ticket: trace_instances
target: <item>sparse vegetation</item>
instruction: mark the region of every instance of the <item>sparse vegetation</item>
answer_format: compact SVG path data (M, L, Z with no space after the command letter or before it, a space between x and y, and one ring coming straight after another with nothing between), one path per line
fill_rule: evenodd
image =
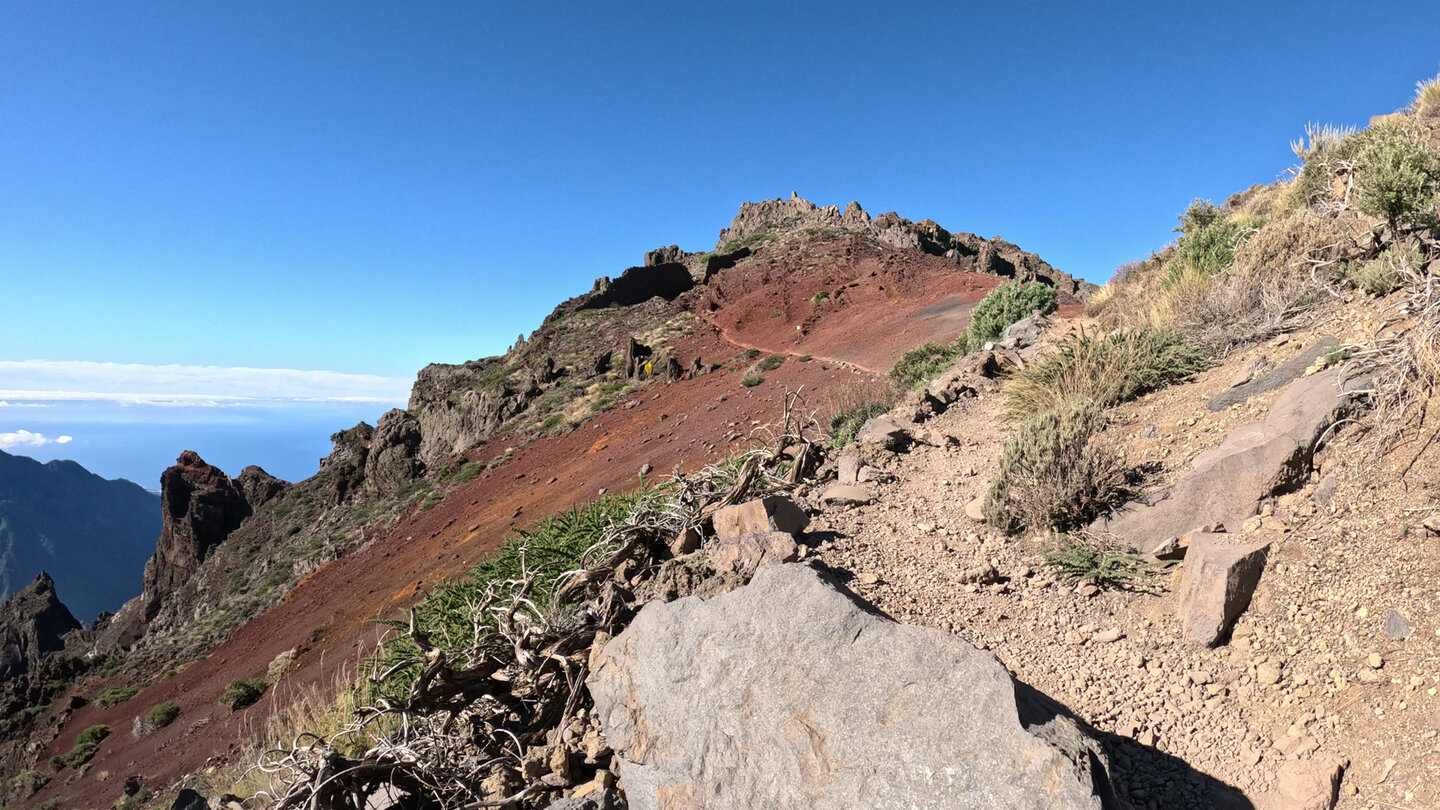
M1010 282L1001 285L990 292L976 306L971 315L968 334L969 344L977 347L984 343L997 340L1002 336L1006 327L1027 317L1036 310L1046 314L1054 312L1058 304L1054 287L1038 282Z
M769 355L759 362L755 367L760 371L771 371L777 368L785 362L785 355Z
M818 304L830 299L830 292L822 290L815 293L810 300L812 304Z
M95 702L103 707L110 707L128 700L140 691L140 687L136 686L125 685L123 686L108 686L101 690L95 697Z
M736 359L744 361L752 360L760 355L760 350L755 348L748 348L736 355Z
M470 461L465 463L453 477L450 481L454 484L463 484L472 481L480 475L485 470L485 464L477 461Z
M1111 453L1092 446L1091 439L1105 427L1107 417L1095 401L1070 399L1056 407L1025 420L1004 445L999 471L986 497L983 511L988 522L1010 533L1024 528L1033 531L1062 530L1086 524L1122 498L1126 491L1126 475L1122 461Z
M908 351L897 361L888 374L889 378L898 389L911 390L927 384L957 360L968 352L970 343L967 335L961 335L949 344L940 344L929 342Z
M172 701L165 701L151 708L146 714L144 720L146 724L156 729L166 727L175 720L181 714L179 709Z
M1344 278L1356 287L1373 296L1382 297L1393 292L1401 287L1408 271L1418 266L1419 262L1418 250L1392 247L1383 251L1374 259L1368 261L1347 263L1341 272Z
M868 400L856 404L835 413L830 422L829 441L831 446L838 449L851 443L861 426L870 419L887 412L891 406L886 402L878 400Z
M1106 550L1091 538L1061 533L1058 537L1059 545L1057 549L1045 555L1045 562L1055 570L1059 578L1070 583L1088 582L1102 589L1124 588L1134 579L1151 576L1154 567L1140 556Z
M809 362L813 359L812 355L808 354L804 354L799 356L796 358L797 362Z
M257 678L250 679L235 679L228 683L223 692L219 702L234 711L250 706L259 700L269 686L265 679Z
M8 783L8 789L11 794L23 799L32 796L49 782L49 776L39 771L33 770L26 770L12 777Z
M764 377L759 375L753 375L743 378L740 384L745 387L753 387L759 385L764 382Z
M71 751L62 757L54 757L50 762L58 771L61 767L78 768L91 760L98 750L99 745L110 733L110 728L105 725L93 725L83 730L78 737Z
M1205 368L1207 362L1200 353L1171 332L1142 328L1120 331L1101 337L1085 334L1071 335L1041 361L1018 372L1007 387L1008 408L1012 416L1020 419L1061 408L1068 402L1092 403L1098 408L1106 408L1181 380Z

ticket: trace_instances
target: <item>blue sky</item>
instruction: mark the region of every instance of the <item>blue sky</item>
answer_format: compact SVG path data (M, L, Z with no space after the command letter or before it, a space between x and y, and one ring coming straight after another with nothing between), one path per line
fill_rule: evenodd
M496 353L599 275L615 274L661 243L707 250L742 200L786 196L792 190L823 205L849 202L1016 242L1068 271L1100 283L1116 265L1162 246L1184 204L1272 180L1292 162L1287 144L1309 120L1357 124L1406 104L1416 82L1440 69L1433 4L1396 2L1361 13L1344 3L880 4L670 3L74 2L48 0L0 5L0 362L0 381L0 437L23 430L74 441L10 448L77 458L115 438L113 425L222 424L243 410L253 430L225 463L268 462L290 478L310 473L328 430L308 443L270 438L325 415L337 430L398 403L418 367ZM357 375L307 402L258 368ZM50 401L8 395L55 383L56 363L70 363L64 391L112 396ZM184 448L168 447L101 470L138 475ZM169 374L136 366L214 367L212 373ZM92 373L127 384L99 391L85 385ZM208 402L155 406L152 396L205 398Z

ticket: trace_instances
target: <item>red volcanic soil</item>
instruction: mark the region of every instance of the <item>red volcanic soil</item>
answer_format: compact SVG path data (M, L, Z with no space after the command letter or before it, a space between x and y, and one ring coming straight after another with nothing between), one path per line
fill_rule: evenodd
M765 253L720 273L699 295L694 308L711 322L672 344L683 366L695 355L728 367L690 380L649 385L570 433L517 447L509 462L451 490L436 508L409 515L384 537L325 566L298 584L282 603L238 629L205 658L111 709L92 704L77 710L40 759L67 752L82 728L104 723L113 729L83 778L67 783L74 773L65 770L30 802L59 797L66 804L105 805L120 798L125 777L140 774L145 785L158 790L238 749L281 701L301 687L327 687L371 649L383 628L374 621L396 618L437 582L459 575L493 551L514 529L596 497L600 490L632 489L642 464L651 464L658 475L697 468L745 446L754 429L779 418L785 390L804 390L823 421L836 406L837 393L876 385L867 369L884 372L902 352L928 340L949 341L964 330L971 307L1001 279L960 272L939 258L866 247L858 241L843 239L767 258ZM231 679L261 676L275 656L293 648L300 652L290 676L257 704L234 714L217 702ZM741 346L793 356L752 389L739 385L751 362L735 359ZM182 710L177 722L138 741L131 733L132 719L167 699ZM814 305L812 295L828 290L831 300ZM486 447L503 450L503 438L495 438Z
M927 341L948 342L965 331L973 305L1005 280L995 276L960 272L947 260L909 250L896 250L859 238L844 238L763 253L719 274L710 284L700 310L734 342L847 361L861 368L884 374L902 353ZM823 301L813 300L821 292L829 293Z

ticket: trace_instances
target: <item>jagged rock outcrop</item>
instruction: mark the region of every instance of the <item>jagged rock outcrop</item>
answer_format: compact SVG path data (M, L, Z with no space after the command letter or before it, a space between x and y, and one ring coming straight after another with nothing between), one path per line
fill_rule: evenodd
M872 218L857 202L851 201L843 211L836 206L819 206L792 193L790 198L743 203L729 227L721 231L715 250L724 251L764 236L788 232L812 231L861 234L893 247L913 249L953 259L960 269L1020 280L1039 280L1052 285L1058 290L1084 299L1098 287L1053 268L1038 256L1000 238L987 239L968 233L951 233L928 218L917 223L890 212Z
M627 268L618 278L612 279L608 276L597 279L591 292L580 300L577 309L596 309L611 306L628 306L641 303L657 296L668 300L672 300L695 286L695 280L687 266L678 262Z
M643 259L643 266L648 267L669 264L683 264L694 254L680 249L675 243L668 246L663 246L655 250L646 252Z
M54 582L47 573L41 572L31 584L13 594L0 605L0 683L40 670L42 659L65 649L65 635L81 629L81 625L58 598Z
M197 571L209 552L225 540L253 510L242 491L227 474L202 460L198 454L187 450L162 475L162 528L156 552L145 568L143 591L144 615L147 621L154 618L168 595L182 586Z
M418 420L405 410L393 409L378 419L364 465L364 484L369 491L381 497L392 497L400 488L424 475L425 467L419 456L422 440L422 432Z
M1013 680L994 657L940 630L899 624L873 612L827 576L804 564L762 568L750 585L706 601L693 597L647 605L628 628L604 647L588 684L630 806L634 810L773 807L847 808L865 807L1122 808L1110 784L1103 747L1055 705Z
M284 492L290 483L270 474L257 465L251 465L244 468L241 473L235 480L246 500L254 510L259 508Z

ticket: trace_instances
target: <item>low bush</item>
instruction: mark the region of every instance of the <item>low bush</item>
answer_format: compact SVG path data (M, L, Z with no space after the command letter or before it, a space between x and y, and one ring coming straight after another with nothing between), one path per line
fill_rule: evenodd
M771 371L783 364L786 359L784 355L771 355L760 361L756 367L759 371Z
M829 291L821 291L817 292L812 296L810 300L812 304L818 304L829 299L831 297Z
M32 796L49 782L49 776L39 771L33 770L26 770L16 775L9 780L8 787L10 793L23 799Z
M949 344L940 344L929 342L908 351L895 363L888 375L891 381L901 390L912 390L927 384L967 352L969 348L969 341L967 335L961 335Z
M745 387L754 387L764 382L764 377L759 375L752 375L744 378L740 384Z
M62 757L53 757L50 764L58 770L62 767L78 768L91 760L97 751L99 745L110 733L110 728L105 725L95 725L87 728L81 732L70 752Z
M1099 408L1106 408L1186 378L1205 368L1207 363L1203 355L1171 332L1147 328L1117 331L1101 338L1083 333L1071 335L1042 360L1018 372L1007 386L1007 406L1012 417L1021 419L1054 410L1071 401L1089 403Z
M977 304L971 315L968 333L969 343L974 346L999 339L1007 326L1027 317L1036 310L1046 314L1054 312L1058 305L1055 288L1039 282L1010 282L1001 285L990 292Z
M1059 534L1059 548L1045 555L1045 562L1056 571L1058 578L1071 583L1088 582L1102 589L1123 588L1132 580L1150 576L1153 572L1153 566L1144 559L1136 555L1106 550L1092 540L1079 538L1073 535Z
M1092 446L1091 440L1107 423L1102 409L1093 401L1067 400L1061 406L1025 420L1004 446L999 473L992 483L984 504L985 520L1005 531L1064 529L1086 524L1126 495L1124 466L1118 457Z
M1374 259L1363 262L1350 263L1342 271L1343 277L1352 284L1372 296L1383 297L1400 288L1406 277L1406 271L1415 267L1418 259L1416 252L1412 250L1399 249L1392 247L1383 251Z
M179 708L171 701L166 701L155 706L148 711L144 719L146 724L158 729L167 726L175 720L180 714Z
M234 679L228 684L223 692L219 702L234 711L247 707L256 703L268 688L268 684L264 679L258 678L250 679Z
M95 697L95 702L103 707L110 707L128 700L140 691L140 686L108 686L101 690Z
M482 462L474 461L470 461L465 463L455 475L452 479L452 483L459 484L468 483L478 477L485 469L486 465Z
M833 448L841 448L851 443L861 426L870 419L885 413L889 410L890 405L883 401L871 400L859 403L835 413L830 422L829 441Z
M1370 129L1374 136L1368 138L1356 157L1356 184L1360 194L1356 205L1362 212L1386 221L1393 233L1403 224L1429 225L1435 221L1437 192L1440 188L1440 151L1431 146L1419 135L1398 124L1383 124Z

